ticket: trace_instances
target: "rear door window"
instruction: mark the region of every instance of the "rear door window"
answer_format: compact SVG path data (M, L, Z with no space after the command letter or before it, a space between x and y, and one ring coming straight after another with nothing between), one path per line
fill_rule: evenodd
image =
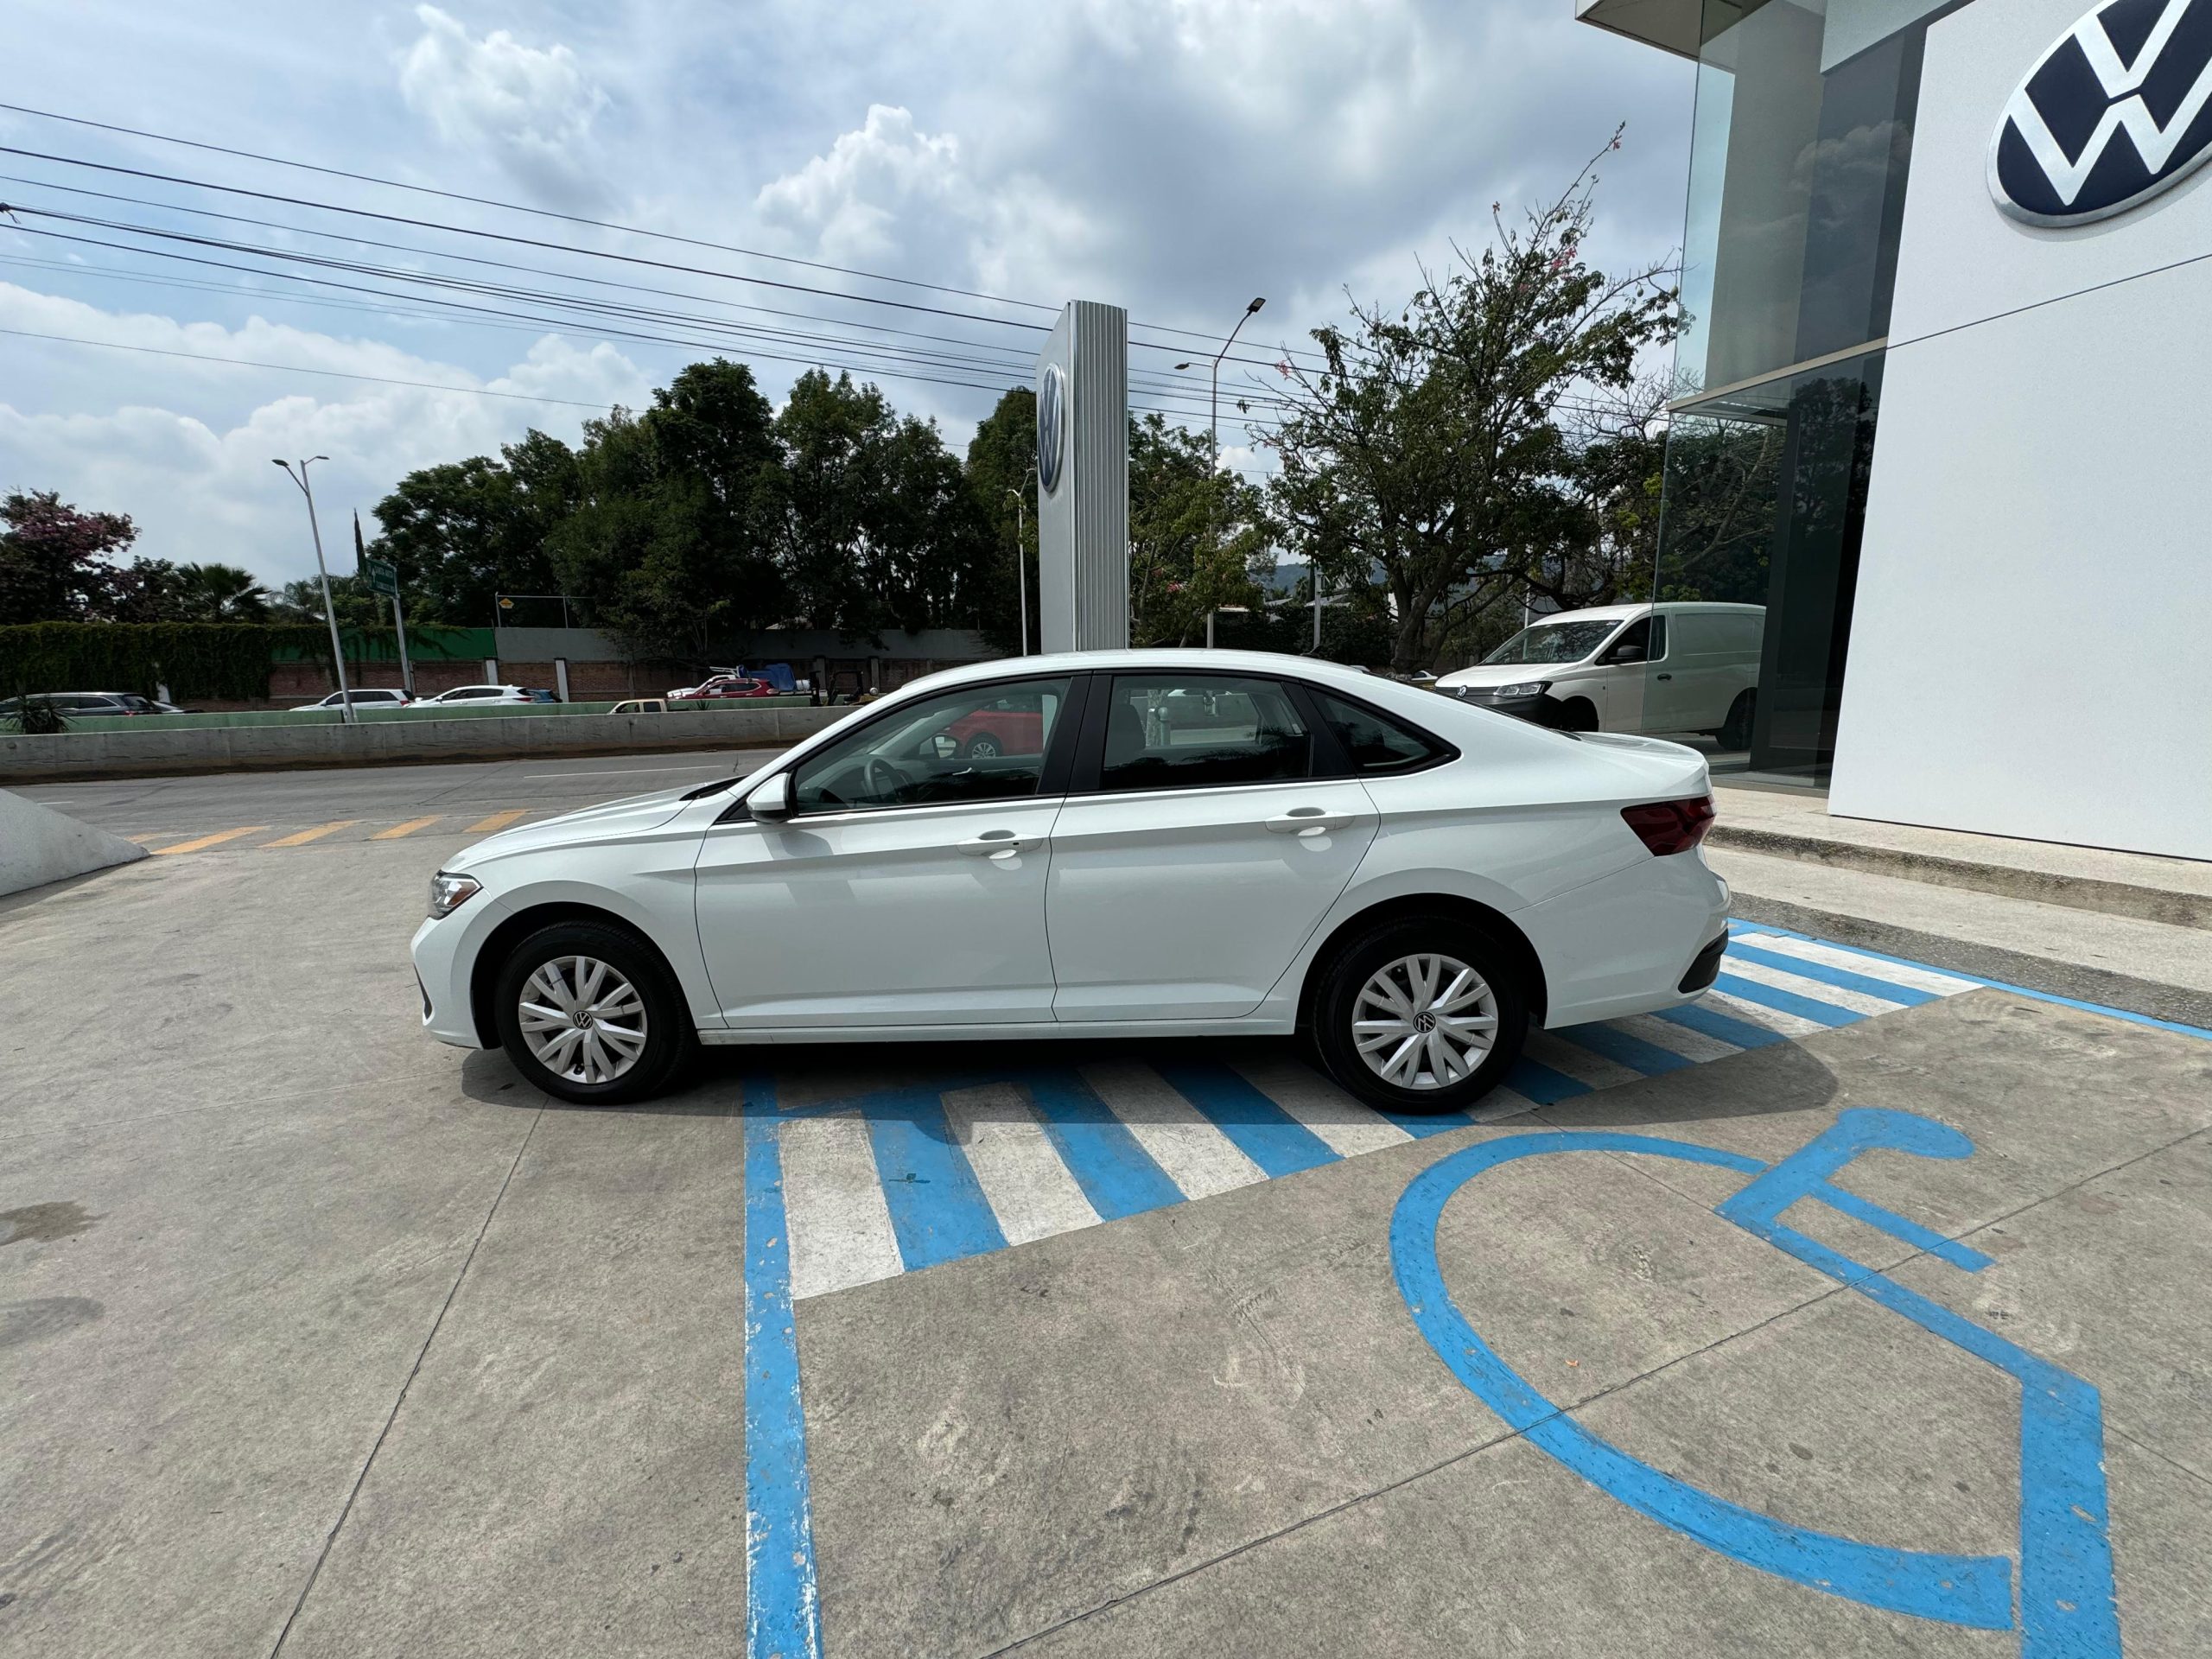
M1105 721L1098 787L1106 791L1230 786L1303 779L1313 775L1313 736L1285 686L1274 681L1236 677L1169 673L1113 676Z

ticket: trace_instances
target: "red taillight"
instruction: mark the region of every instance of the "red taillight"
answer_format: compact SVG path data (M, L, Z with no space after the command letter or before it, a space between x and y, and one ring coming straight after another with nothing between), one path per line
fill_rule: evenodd
M1692 849L1703 839L1716 816L1713 803L1709 796L1623 808L1622 818L1655 855L1664 856Z

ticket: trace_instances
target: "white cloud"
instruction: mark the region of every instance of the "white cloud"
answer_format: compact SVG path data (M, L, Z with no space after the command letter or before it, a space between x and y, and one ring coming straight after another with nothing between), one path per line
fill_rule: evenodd
M575 54L564 44L542 49L524 45L504 29L474 40L461 22L435 6L423 4L414 13L424 29L402 60L398 86L409 108L428 118L440 139L450 148L489 150L508 173L540 198L567 207L603 206L609 194L597 169L598 151L592 124L608 101L606 92L587 75Z
M906 108L874 105L861 128L838 136L828 152L762 188L754 204L765 224L797 233L830 260L884 260L899 251L901 221L915 215L951 215L970 220L978 208L975 192L960 173L960 144L955 135L925 135Z

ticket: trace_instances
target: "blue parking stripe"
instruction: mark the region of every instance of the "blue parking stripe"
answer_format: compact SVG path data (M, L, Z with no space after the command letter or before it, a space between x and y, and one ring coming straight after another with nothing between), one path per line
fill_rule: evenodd
M1518 1058L1503 1079L1503 1084L1541 1106L1591 1093L1589 1086L1523 1056Z
M1727 956L1738 957L1824 982L1908 1006L1917 1006L1942 1000L1940 995L1812 961L1732 941Z
M1427 1138L1452 1129L1473 1126L1475 1120L1471 1112L1462 1111L1421 1115L1381 1111L1377 1114L1414 1139Z
M937 1093L909 1089L870 1103L865 1111L880 1183L887 1201L900 1255L908 1271L1005 1248L1007 1241L965 1156L954 1142Z
M1688 1068L1696 1064L1683 1056L1600 1022L1554 1030L1553 1035L1569 1040L1594 1053L1648 1077Z
M1299 1172L1338 1160L1338 1155L1309 1129L1286 1113L1236 1072L1218 1065L1186 1064L1159 1066L1160 1074L1270 1178Z
M1656 1012L1656 1016L1707 1036L1749 1050L1787 1040L1780 1033L1702 1006L1694 1004Z
M1826 1027L1835 1027L1854 1023L1865 1016L1850 1009L1722 972L1716 979L1714 987L1740 999L1784 1012Z
M1185 1197L1096 1094L1073 1071L1054 1071L1033 1074L1024 1080L1049 1141L1102 1220L1116 1219L1182 1202Z

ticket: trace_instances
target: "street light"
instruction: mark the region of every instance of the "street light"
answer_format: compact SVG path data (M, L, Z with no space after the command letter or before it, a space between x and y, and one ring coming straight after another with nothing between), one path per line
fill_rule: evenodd
M1219 352L1211 359L1210 375L1210 465L1214 472L1218 472L1218 369L1245 321L1261 310L1265 302L1263 296L1250 301ZM1174 365L1178 372L1193 367L1193 362L1186 361ZM1210 613L1208 620L1208 645L1211 647L1212 618Z
M329 460L326 454L300 460L296 474L292 463L278 457L272 460L302 491L308 505L327 620L334 652L334 663L339 683L342 722L353 725L357 718L350 699L341 644L308 473L311 461Z
M1006 492L1007 496L1015 499L1017 504L1017 533L1016 558L1018 580L1020 656L1025 657L1028 654L1028 646L1026 587L1026 495L1023 490L1010 486Z

